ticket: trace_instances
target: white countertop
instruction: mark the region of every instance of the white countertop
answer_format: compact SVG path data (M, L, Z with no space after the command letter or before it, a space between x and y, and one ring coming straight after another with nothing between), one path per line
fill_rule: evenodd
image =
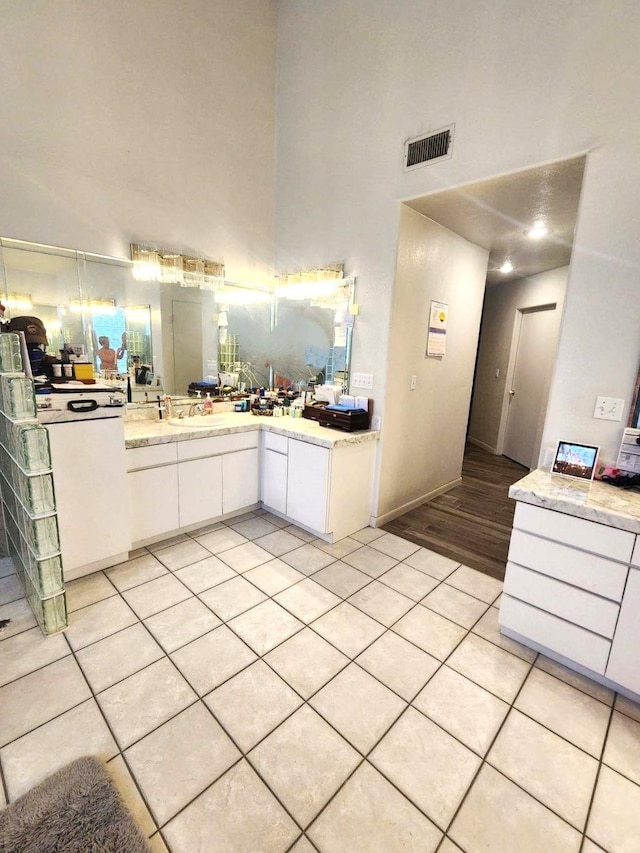
M316 422L309 419L284 417L280 418L256 416L249 413L228 412L212 415L212 425L206 427L172 426L165 420L143 420L125 421L125 448L132 448L248 431L263 430L295 438L299 438L309 443L331 448L343 445L375 440L379 439L379 431L375 430L347 432L334 428L321 426Z
M636 490L625 490L597 480L589 484L551 474L539 468L509 487L509 496L513 499L625 530L635 533L640 533L640 492Z

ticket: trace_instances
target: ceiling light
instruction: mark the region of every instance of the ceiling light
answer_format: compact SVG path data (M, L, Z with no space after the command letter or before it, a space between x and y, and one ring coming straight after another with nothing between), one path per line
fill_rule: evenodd
M507 261L499 268L499 271L503 273L503 274L507 274L513 271L514 268L511 262Z
M537 220L534 224L532 228L525 232L528 237L532 239L539 239L545 236L550 233L550 230L545 224L542 220Z

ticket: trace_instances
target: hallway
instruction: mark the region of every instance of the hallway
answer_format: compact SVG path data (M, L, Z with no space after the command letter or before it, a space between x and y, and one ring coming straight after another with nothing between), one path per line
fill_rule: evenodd
M528 469L504 457L494 455L469 442L466 446L462 472L462 484L448 492L408 512L389 523L383 529L437 552L500 580L504 575L515 504L508 496L509 486L527 474Z

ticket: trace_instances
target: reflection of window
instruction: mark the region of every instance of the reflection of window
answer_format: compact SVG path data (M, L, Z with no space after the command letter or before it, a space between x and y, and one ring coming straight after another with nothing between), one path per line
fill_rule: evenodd
M121 358L116 360L116 354L122 347L123 335L126 330L124 310L117 307L112 313L98 314L93 317L93 326L96 343L96 369L101 370L115 370L119 372L127 372L127 354L125 351Z

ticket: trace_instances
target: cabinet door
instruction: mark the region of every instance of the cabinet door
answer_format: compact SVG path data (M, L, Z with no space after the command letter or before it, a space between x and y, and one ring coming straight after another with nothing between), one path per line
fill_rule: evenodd
M266 449L263 452L262 479L262 499L264 506L286 516L287 513L287 475L288 459L285 454Z
M257 504L259 497L259 481L258 452L257 448L224 454L221 458L222 462L223 487L222 496L222 508L224 514Z
M179 527L177 465L160 467L127 473L130 505L131 533L132 542L136 543L174 531Z
M287 499L287 516L302 525L322 533L327 533L330 449L289 438L288 455Z
M640 571L631 567L627 582L609 660L606 671L606 677L636 693L640 693L640 668L638 664L638 651L640 647L640 620L637 616L640 612Z
M178 463L179 505L180 526L182 527L222 516L222 464L220 456Z

